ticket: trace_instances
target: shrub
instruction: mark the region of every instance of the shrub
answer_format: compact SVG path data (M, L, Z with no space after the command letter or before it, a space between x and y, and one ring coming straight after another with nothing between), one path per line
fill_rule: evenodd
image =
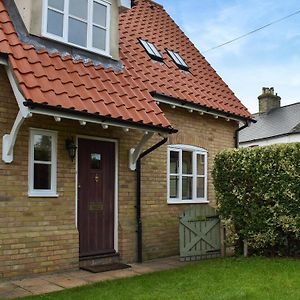
M300 143L293 144L275 145L265 147L247 148L226 150L218 154L215 159L213 173L214 182L220 213L227 223L232 224L240 242L247 238L251 250L258 253L287 254L292 255L299 251L300 229Z

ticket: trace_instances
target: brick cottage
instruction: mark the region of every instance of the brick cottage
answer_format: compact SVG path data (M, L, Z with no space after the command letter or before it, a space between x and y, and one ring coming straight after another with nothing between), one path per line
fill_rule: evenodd
M0 165L0 278L22 276L37 273L75 269L85 261L117 256L121 262L132 262L178 254L178 217L183 210L191 205L216 205L211 174L214 155L222 149L235 146L235 138L239 122L247 122L252 116L161 6L149 0L130 1L116 0L61 1L47 0L0 0L0 126L2 158Z

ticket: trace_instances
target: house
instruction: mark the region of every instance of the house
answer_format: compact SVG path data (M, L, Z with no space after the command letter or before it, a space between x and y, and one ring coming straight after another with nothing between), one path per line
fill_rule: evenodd
M161 6L149 0L130 1L102 0L79 1L71 0L58 1L52 0L23 1L0 0L0 126L2 158L0 165L0 277L9 277L77 268L83 264L100 262L103 258L131 262L178 254L178 215L191 204L214 205L215 200L211 174L213 159L217 152L228 147L234 147L239 122L250 120L252 116Z
M242 147L264 146L274 144L288 143L295 142L300 142L300 102L285 106L281 106L281 98L274 91L274 87L270 88L264 87L262 90L262 94L258 97L259 103L259 112L253 115L253 117L256 122L240 131L239 140L239 146Z

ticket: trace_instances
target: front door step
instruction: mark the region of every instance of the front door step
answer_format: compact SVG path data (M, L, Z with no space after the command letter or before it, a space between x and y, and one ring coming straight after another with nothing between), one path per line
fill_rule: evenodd
M85 257L81 257L79 263L79 267L83 269L88 267L100 265L107 265L116 263L120 263L120 260L119 253L113 253L111 254L101 255Z
M100 264L91 266L81 267L81 269L94 273L98 273L115 270L119 270L124 269L132 267L131 266L121 263L112 263L110 264Z

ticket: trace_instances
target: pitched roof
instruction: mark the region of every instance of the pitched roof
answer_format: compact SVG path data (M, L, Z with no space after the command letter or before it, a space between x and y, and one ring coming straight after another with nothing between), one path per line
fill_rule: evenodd
M9 61L24 97L28 102L35 103L82 112L125 121L130 121L162 128L171 128L171 125L151 95L153 91L224 112L230 113L243 118L250 118L250 114L179 28L161 6L147 0L139 0L133 8L121 14L120 19L120 54L124 67L122 71L118 71L81 60L77 60L69 55L64 56L58 52L51 53L45 49L41 50L35 49L33 45L26 44L20 40L2 1L0 0L0 52L8 54ZM163 55L164 63L159 63L150 59L147 54L139 43L138 38L143 38L152 42L157 46ZM166 53L165 48L178 51L190 67L190 72L180 71Z
M240 132L239 141L240 143L269 138L277 136L287 135L289 134L300 133L300 102L277 108L271 110L267 113L259 114L254 114L253 117L257 122L246 128Z

